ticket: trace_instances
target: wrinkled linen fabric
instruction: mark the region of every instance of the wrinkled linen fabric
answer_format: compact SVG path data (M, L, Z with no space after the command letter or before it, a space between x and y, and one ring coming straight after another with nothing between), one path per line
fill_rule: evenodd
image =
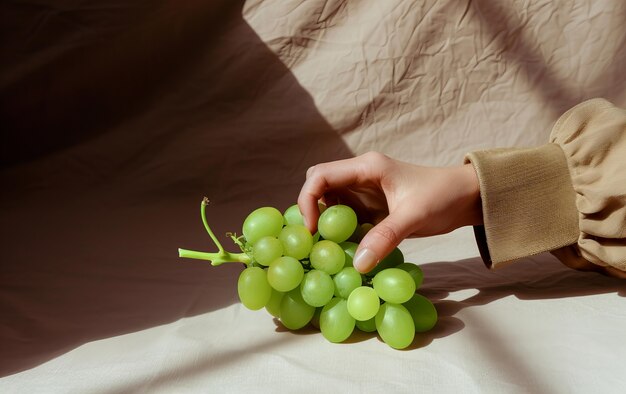
M177 258L177 247L209 251L214 249L199 219L201 197L209 196L208 221L226 246L235 249L224 233L238 231L248 211L268 204L284 210L294 202L308 166L376 150L405 161L426 165L459 165L467 152L496 147L536 147L545 144L556 119L575 104L599 96L625 108L626 4L620 0L580 1L353 1L313 0L259 1L139 0L133 1L39 0L0 2L0 120L2 135L0 181L0 392L162 393L321 392L551 392L625 392L626 384L622 371L625 281L572 270L545 252L492 272L482 265L471 229L465 228L443 236L405 241L401 246L407 260L422 265L426 279L419 292L434 301L441 319L433 331L418 336L408 351L393 351L373 335L355 333L346 344L330 344L312 328L291 334L265 312L245 310L237 300L236 285L240 265L215 266Z

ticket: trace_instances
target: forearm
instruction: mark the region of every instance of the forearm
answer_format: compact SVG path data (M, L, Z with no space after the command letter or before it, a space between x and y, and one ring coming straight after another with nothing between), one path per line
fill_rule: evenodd
M458 203L465 208L463 210L464 214L459 215L457 227L467 226L470 225L477 226L483 224L483 218L479 179L476 171L473 165L469 164L465 164L462 166L455 168L457 182L462 185L461 188L464 192L459 195Z

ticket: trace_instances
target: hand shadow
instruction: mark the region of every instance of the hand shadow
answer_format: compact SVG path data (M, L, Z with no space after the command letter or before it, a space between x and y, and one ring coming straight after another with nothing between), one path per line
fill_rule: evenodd
M434 303L439 315L439 321L433 330L419 335L413 345L420 348L435 339L451 335L464 327L464 323L455 316L463 309L488 304L494 301L513 295L520 301L578 297L614 293L622 297L626 297L626 281L592 272L583 272L574 270L564 265L547 252L540 255L526 258L494 271L487 270L480 258L473 258L452 262L436 262L422 265L425 282L418 292L428 298ZM477 293L461 301L447 300L449 294L463 290L477 290Z

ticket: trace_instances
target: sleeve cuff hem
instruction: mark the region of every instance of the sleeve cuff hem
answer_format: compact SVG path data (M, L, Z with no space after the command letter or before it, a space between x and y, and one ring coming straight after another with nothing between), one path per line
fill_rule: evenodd
M579 234L578 217L575 201L576 194L573 188L566 160L562 150L557 144L549 144L535 148L513 149L501 149L473 152L466 156L465 162L473 164L479 179L483 213L484 226L476 226L474 230L481 256L489 268L495 268L520 258L556 249L576 242Z

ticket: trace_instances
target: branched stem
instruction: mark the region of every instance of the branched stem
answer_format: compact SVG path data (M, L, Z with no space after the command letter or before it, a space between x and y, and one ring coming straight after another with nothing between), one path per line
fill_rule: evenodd
M179 257L205 260L210 261L212 266L217 266L229 262L243 263L247 265L252 264L252 260L248 254L244 253L234 253L225 251L222 245L212 231L207 221L205 211L206 205L210 202L205 196L201 204L201 215L202 221L207 232L219 250L217 253L203 252L178 248Z

